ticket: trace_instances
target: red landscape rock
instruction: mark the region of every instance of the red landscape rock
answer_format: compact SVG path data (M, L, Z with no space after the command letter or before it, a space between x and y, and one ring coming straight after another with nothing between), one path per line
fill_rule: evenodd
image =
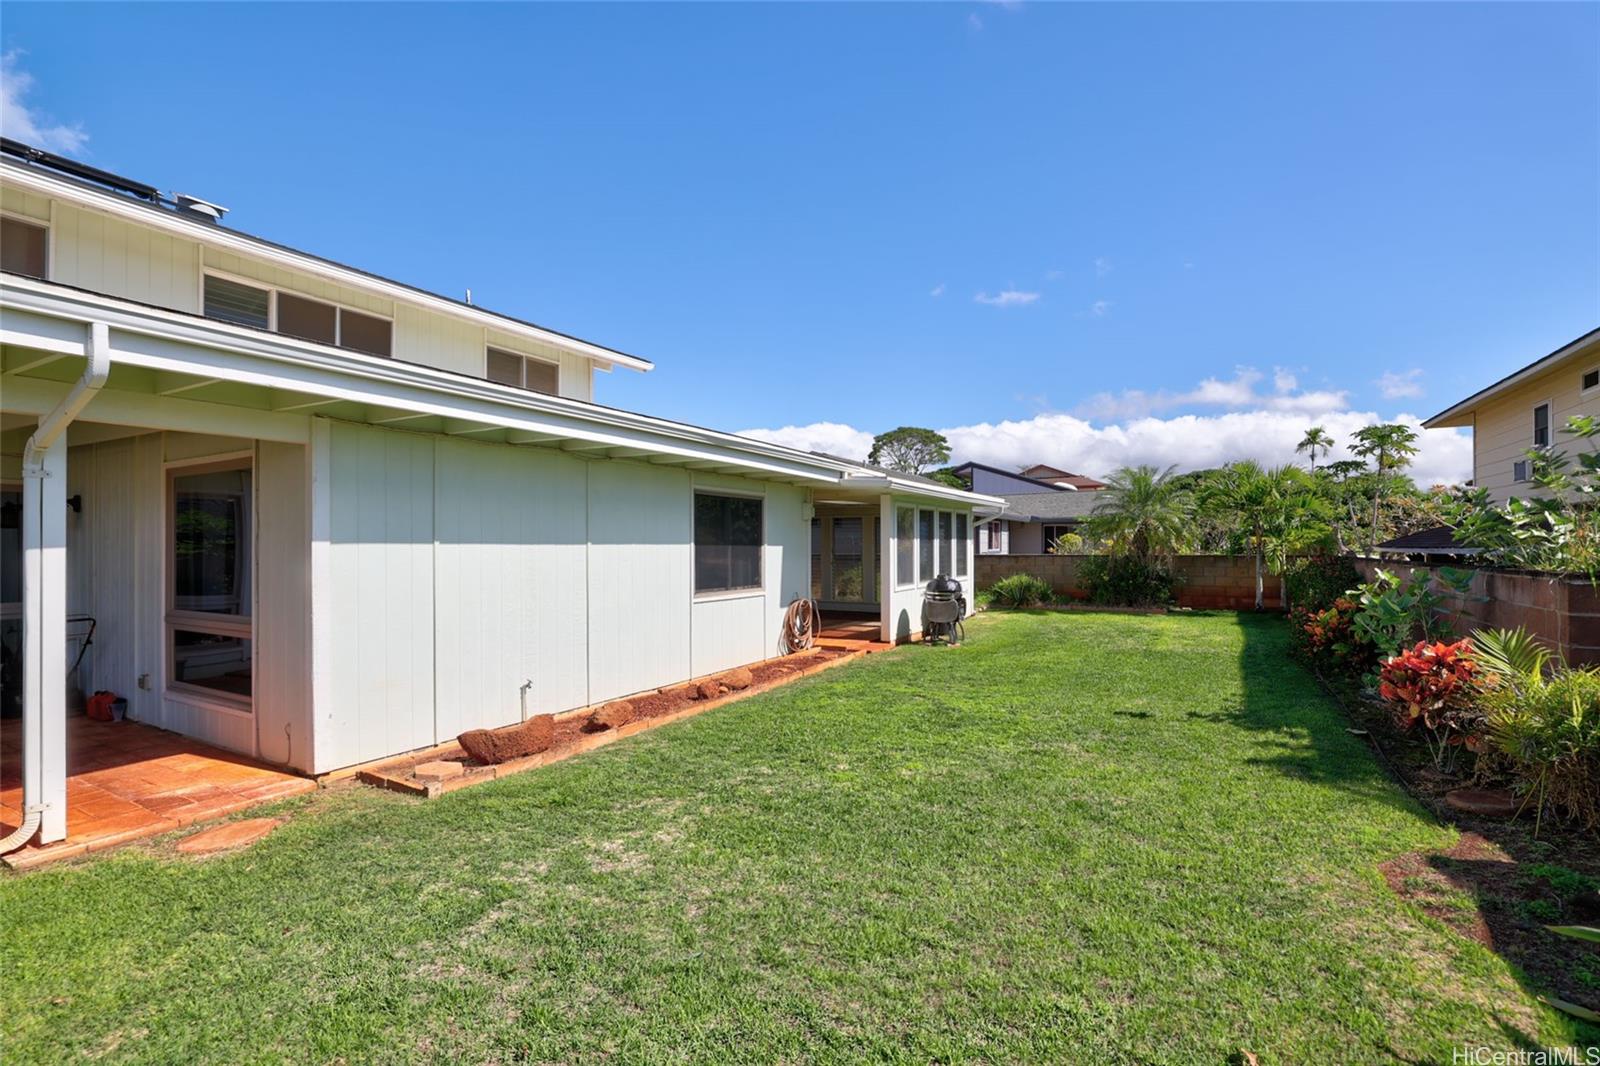
M617 700L606 703L592 714L584 727L584 732L601 732L606 730L619 728L633 720L635 714L633 705L625 700Z
M1518 805L1513 793L1503 790L1475 789L1460 789L1448 793L1445 797L1446 803L1456 810L1487 817L1510 817L1516 813Z
M420 763L413 768L413 775L420 780L438 781L461 776L464 772L465 768L463 764L457 761L442 760Z
M721 685L715 680L707 680L699 683L696 689L698 699L712 699L721 695L723 690Z
M542 714L518 724L493 730L469 730L456 739L464 751L474 760L486 764L494 764L543 752L551 746L555 730L553 714Z
M178 842L175 849L186 854L207 854L245 846L261 838L281 824L281 818L263 817L230 822L192 835Z
M750 687L754 682L754 677L749 669L740 667L719 676L717 680L731 690L742 690Z

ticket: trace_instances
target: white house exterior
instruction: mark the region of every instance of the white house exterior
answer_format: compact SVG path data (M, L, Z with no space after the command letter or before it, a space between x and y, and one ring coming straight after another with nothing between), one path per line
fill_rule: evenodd
M827 606L876 612L884 639L906 639L919 629L921 586L937 572L953 572L972 594L974 528L1004 501L845 461L595 404L595 374L652 369L648 361L248 236L207 216L209 207L8 142L0 156L0 484L7 512L0 561L0 638L21 653L25 801L43 844L65 836L68 690L110 690L129 699L129 717L312 774L445 742L464 730L595 703L777 655L785 607L813 590L813 523L830 548L819 564L830 583ZM68 616L95 618L94 647L69 678Z

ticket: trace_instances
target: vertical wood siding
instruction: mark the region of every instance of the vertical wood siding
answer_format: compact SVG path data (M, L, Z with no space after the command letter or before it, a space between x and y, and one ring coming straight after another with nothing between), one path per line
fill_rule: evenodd
M190 312L199 312L199 269L197 245L149 229L58 203L52 233L49 271L52 281L155 305Z
M307 449L300 445L262 441L258 446L255 479L258 500L256 546L257 574L254 703L260 757L270 761L308 768L312 742L309 638L310 584L309 477Z

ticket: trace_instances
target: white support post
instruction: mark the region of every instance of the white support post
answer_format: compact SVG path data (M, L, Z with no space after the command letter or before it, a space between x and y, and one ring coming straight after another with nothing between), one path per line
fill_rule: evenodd
M880 639L890 643L893 639L892 622L892 604L895 581L894 574L897 563L897 536L895 508L892 496L884 493L880 498L880 512L879 535L882 542L880 571L878 575L880 610Z
M24 795L36 796L41 810L39 838L42 845L64 839L67 831L66 775L66 443L63 438L41 454L39 476L25 476L23 489L24 695L24 716Z

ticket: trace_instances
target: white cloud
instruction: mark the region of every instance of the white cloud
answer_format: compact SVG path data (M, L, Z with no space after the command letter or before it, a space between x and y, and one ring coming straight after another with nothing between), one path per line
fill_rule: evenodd
M1204 469L1247 457L1272 466L1305 460L1293 450L1309 425L1320 424L1338 441L1333 458L1346 458L1350 434L1369 424L1392 421L1408 424L1419 432L1419 454L1408 472L1420 486L1460 482L1472 475L1471 434L1462 430L1421 430L1418 416L1330 408L1320 411L1254 410L1205 415L1187 414L1167 418L1141 417L1100 425L1074 415L1047 412L1027 419L949 427L939 430L950 440L954 462L977 461L1008 469L1041 462L1093 476L1103 475L1125 465L1149 464L1164 468L1175 463L1180 470ZM745 435L810 450L821 450L851 458L864 458L871 446L871 433L838 423L819 423L773 430L748 430Z
M1298 378L1291 370L1277 366L1274 370L1274 387L1279 393L1292 392L1298 387Z
M1296 391L1298 383L1294 375L1279 368L1274 374L1274 393L1263 393L1257 387L1264 375L1254 367L1239 366L1230 379L1206 378L1192 389L1183 392L1128 390L1118 394L1101 393L1080 404L1076 412L1081 417L1109 420L1135 418L1186 407L1217 407L1235 409L1254 409L1289 413L1340 410L1345 407L1348 394L1342 390Z
M1420 380L1423 371L1419 368L1402 372L1386 371L1377 382L1384 397L1391 399L1422 396L1424 390Z
M1038 292L1021 291L1014 289L1007 289L996 293L979 292L974 297L975 302L991 306L1004 307L1024 306L1036 302L1041 296Z
M942 296L946 291L946 284L942 282L932 288L929 294L931 298L937 298Z
M80 126L52 125L48 117L27 105L24 100L34 86L34 78L17 65L22 53L14 49L0 56L0 133L7 137L47 150L71 154L82 150L89 138Z
M1113 265L1109 259L1104 257L1097 257L1094 261L1094 268L1097 277L1104 277L1110 273L1114 269Z
M1110 301L1102 299L1093 302L1085 313L1091 317L1103 317L1108 314L1112 305Z

